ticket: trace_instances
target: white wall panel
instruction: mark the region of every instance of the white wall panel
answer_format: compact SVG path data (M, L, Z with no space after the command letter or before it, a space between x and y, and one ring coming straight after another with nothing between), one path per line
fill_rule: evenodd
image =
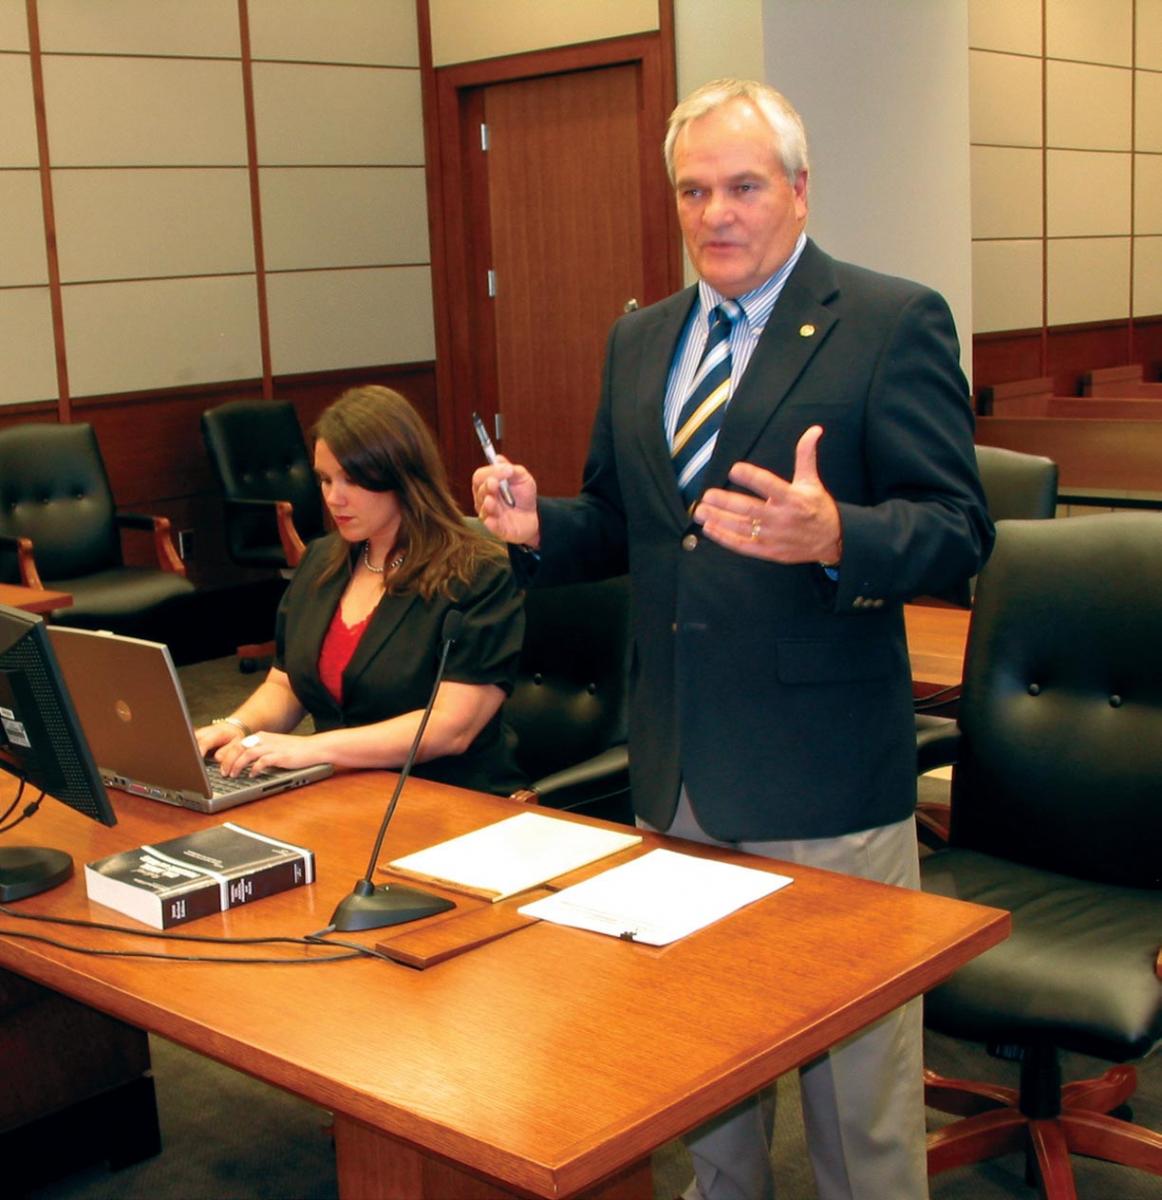
M1162 235L1162 155L1139 154L1135 156L1134 229L1136 234Z
M1049 57L1128 66L1132 64L1133 42L1133 0L1045 0L1046 52Z
M117 283L74 285L63 288L64 327L69 353L70 385L75 396L185 386L221 380L253 378L262 374L254 278L244 276Z
M0 50L29 51L27 16L25 0L0 0Z
M971 150L972 218L972 234L977 239L1038 237L1042 234L1043 212L1042 154L1038 149L979 146Z
M254 69L256 124L259 162L263 165L422 165L424 157L419 71L372 68L256 63Z
M54 166L245 165L246 149L241 70L238 62L135 58L45 57L44 64L47 117L51 156Z
M1068 62L1049 61L1046 65L1046 120L1047 144L1052 147L1077 149L1130 150L1132 143L1132 71Z
M427 263L429 256L425 178L423 168L265 168L260 172L266 264L271 271L305 268Z
M1037 55L1041 54L1041 0L968 0L969 47L980 49L989 49L1018 54Z
M657 0L526 0L506 0L502 3L483 4L481 0L431 0L431 35L434 65L438 66L609 38L656 29L659 24ZM727 21L738 0L714 0L712 8ZM753 0L746 0L745 7L754 10Z
M1127 234L1131 233L1131 174L1132 158L1131 154L1063 151L1050 150L1047 155L1047 229L1049 237Z
M9 290L0 290L0 347L19 347L19 353L4 353L0 379L0 404L6 404L55 399L58 395L51 309L49 293L46 287Z
M1162 237L1139 237L1134 242L1134 274L1133 299L1134 315L1140 317L1162 314Z
M50 52L238 57L240 50L238 0L138 0L38 0L42 50Z
M1095 239L1061 239L1048 242L1047 294L1048 298L1048 325L1058 325L1124 319L1129 316L1130 278L1130 238L1099 238Z
M273 371L282 374L428 360L435 356L430 271L425 267L341 271L321 271L270 276L268 287Z
M0 287L47 284L48 278L42 198L39 172L31 170L0 171Z
M317 62L360 63L415 67L419 66L418 33L414 0L249 0L252 54L255 58Z
M39 160L29 58L23 54L0 54L0 165L21 167L37 167Z
M973 246L973 306L974 330L979 333L1004 330L1036 328L1042 324L1042 241L975 242Z
M1042 105L1041 66L1040 60L1006 54L972 51L969 56L970 86L970 140L974 143L1032 147L1042 144Z
M200 169L59 170L53 173L54 200L62 280L69 282L254 272L253 238L248 178L244 168Z
M1137 75L1136 110L1136 149L1141 151L1162 152L1162 74L1139 71Z

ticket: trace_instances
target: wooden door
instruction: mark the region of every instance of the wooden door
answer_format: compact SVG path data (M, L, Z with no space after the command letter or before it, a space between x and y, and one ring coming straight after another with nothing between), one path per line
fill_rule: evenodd
M680 286L680 252L672 199L661 158L661 142L673 92L661 87L657 35L438 71L441 161L437 191L443 215L433 242L433 284L436 301L440 439L457 495L466 501L471 470L482 460L469 423L474 409L492 426L496 413L502 416L498 450L531 468L546 495L572 495L577 490L599 394L604 345L611 325L629 302L652 303Z

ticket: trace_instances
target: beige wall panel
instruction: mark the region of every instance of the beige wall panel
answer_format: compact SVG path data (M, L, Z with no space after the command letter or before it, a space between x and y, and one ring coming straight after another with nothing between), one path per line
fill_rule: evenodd
M1127 66L1131 66L1134 40L1133 0L1045 0L1046 52L1048 57Z
M253 235L248 177L244 168L200 169L54 171L53 188L62 280L72 282L254 272Z
M5 354L3 369L0 373L0 405L55 399L58 395L51 309L49 293L46 287L0 291L0 347L20 346L20 354Z
M1131 233L1131 179L1132 155L1125 154L1049 150L1047 154L1047 231L1049 237L1098 236Z
M1162 70L1162 0L1136 0L1136 65L1140 68L1155 70Z
M1162 235L1162 155L1135 155L1134 222L1134 233L1139 234Z
M1047 77L1046 100L1047 146L1072 149L1124 150L1131 149L1132 71L1117 68L1051 61L1046 63Z
M246 149L241 73L238 62L137 58L45 57L44 70L50 153L54 166L84 166L245 165Z
M1039 327L1042 322L1042 243L1038 241L975 242L973 246L973 301L974 333Z
M263 165L422 165L424 158L419 71L409 70L259 63L254 66L256 125L259 162Z
M0 171L0 265L0 287L23 286L48 283L48 276L42 201L39 172L31 170ZM5 367L10 356L5 355Z
M536 0L431 0L430 9L434 66L469 61L603 39L659 28L657 0Z
M24 0L0 0L0 50L19 51L28 51L29 47L26 5Z
M1126 319L1129 314L1130 290L1130 239L1096 238L1098 239L1057 240L1048 242L1047 292L1048 296L1048 324L1052 326L1088 322Z
M77 396L193 385L207 382L260 377L261 369L254 277L227 277L66 286L63 290L64 326L69 352L69 369L72 392Z
M417 20L414 0L249 0L252 55L256 58L318 62L359 63L419 67Z
M1040 60L990 52L971 51L969 56L970 76L970 140L975 143L1021 146L1040 146L1042 141L1041 118L1042 97Z
M322 271L270 276L268 285L273 371L281 374L429 360L435 357L430 272L426 266L376 270Z
M1039 237L1042 232L1042 157L1040 149L978 146L971 149L972 235L975 239Z
M974 49L988 49L1019 54L1041 55L1041 0L968 0L969 44Z
M1137 73L1135 147L1139 151L1162 152L1162 74L1140 71Z
M0 166L37 167L39 160L29 58L18 54L0 54Z
M49 52L237 57L241 51L237 0L63 0L38 0L42 50Z
M271 271L330 267L428 263L429 251L425 181L423 168L263 168L261 178L264 239L267 266Z
M1162 314L1162 237L1135 238L1134 245L1134 316L1141 317Z
M680 98L710 80L726 76L766 79L764 68L764 42L761 5L754 0L717 0L716 4L701 0L675 0L674 10L677 57L677 90ZM779 79L770 79L773 86L780 87Z

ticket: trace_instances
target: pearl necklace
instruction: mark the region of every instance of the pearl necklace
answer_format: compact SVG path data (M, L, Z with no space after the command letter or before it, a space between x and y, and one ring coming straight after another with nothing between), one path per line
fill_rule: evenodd
M406 555L403 551L383 565L376 567L371 563L369 555L369 543L365 541L362 556L365 567L374 574L381 575L388 571L397 570L405 561Z

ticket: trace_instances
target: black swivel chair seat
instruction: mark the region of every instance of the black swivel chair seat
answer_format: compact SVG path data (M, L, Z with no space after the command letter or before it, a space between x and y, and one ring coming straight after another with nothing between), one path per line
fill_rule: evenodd
M73 606L53 611L53 623L168 641L184 610L181 605L194 589L174 548L167 518L117 512L102 456L92 426L82 423L65 425L32 423L0 430L0 547L4 560L4 575L10 582L65 591L73 595ZM120 540L123 528L150 533L158 567L126 565Z
M627 729L627 692L630 637L628 577L622 576L598 582L534 588L525 593L526 630L514 692L505 704L505 718L517 734L516 759L532 785L517 797L630 824L633 820L628 770Z
M984 1043L996 1054L1022 1062L1019 1089L928 1077L928 1104L966 1117L931 1135L928 1166L933 1173L1023 1147L1050 1200L1075 1197L1069 1153L1081 1153L1162 1174L1162 1136L1111 1115L1134 1093L1134 1068L1120 1064L1097 1079L1061 1085L1058 1050L1067 1049L1125 1065L1162 1044L1162 525L1162 515L1138 513L1004 523L975 598L957 726L948 735L949 758L954 760L949 846L922 861L924 890L1005 908L1014 916L1012 937L967 965L925 998L925 1024L943 1033Z

